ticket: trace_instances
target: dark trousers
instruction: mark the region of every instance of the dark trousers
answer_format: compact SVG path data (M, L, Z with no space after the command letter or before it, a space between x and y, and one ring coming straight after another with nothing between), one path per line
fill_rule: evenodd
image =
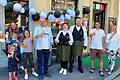
M23 60L24 68L27 68L27 60L28 60L31 68L34 68L33 56L32 52L24 52L23 55Z
M71 56L69 61L70 65L69 68L71 68L72 70L74 61L75 56ZM78 56L78 69L82 69L82 60L81 56Z
M61 65L61 68L66 69L67 69L68 61L60 61Z
M38 64L38 75L41 76L42 74L42 65L43 55L44 57L44 73L47 73L48 71L48 64L50 53L49 49L43 49L41 50L37 50Z

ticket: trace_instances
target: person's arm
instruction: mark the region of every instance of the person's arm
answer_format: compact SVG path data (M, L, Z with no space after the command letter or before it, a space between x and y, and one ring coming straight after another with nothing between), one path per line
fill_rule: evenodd
M69 29L70 32L72 33L75 26L71 26Z
M87 48L88 41L87 32L85 28L83 26L84 36L84 48Z
M90 32L90 37L92 40L92 38L95 34L94 30L92 29Z
M44 33L38 34L37 29L38 28L35 28L33 37L37 39L40 38L42 38L44 35Z
M59 37L61 32L59 32L56 37L55 40L56 43L59 43Z
M50 31L50 46L49 51L52 51L53 39L53 37L51 29L49 29Z
M69 35L70 39L69 44L72 45L73 43L73 37L71 32L69 32Z

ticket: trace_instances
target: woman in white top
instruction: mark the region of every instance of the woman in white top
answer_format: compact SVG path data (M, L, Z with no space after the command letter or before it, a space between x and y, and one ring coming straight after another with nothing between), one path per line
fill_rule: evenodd
M69 31L68 30L68 24L67 23L63 23L62 28L63 26L63 30L59 31L59 33L58 33L56 38L55 41L58 45L59 58L61 65L61 71L60 69L59 73L63 73L63 75L67 75L67 66L70 54L70 45L72 45L73 41L72 33Z
M107 50L106 50L108 54L109 66L106 70L106 72L107 70L109 74L111 74L114 68L115 63L115 59L117 55L117 51L119 47L120 49L120 34L117 33L117 29L116 25L115 25L111 27L110 33L107 34L106 45Z

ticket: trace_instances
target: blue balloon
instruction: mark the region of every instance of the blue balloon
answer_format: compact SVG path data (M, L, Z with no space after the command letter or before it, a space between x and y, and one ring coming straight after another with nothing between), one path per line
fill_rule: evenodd
M71 19L70 15L66 14L65 13L65 18L66 20L70 20Z
M55 18L53 14L50 14L48 17L48 21L53 22L54 22L56 18Z
M44 12L40 12L39 14L40 18L47 18L47 14Z
M66 11L69 15L69 12L72 10L69 9Z
M66 20L65 19L64 15L62 15L57 19L62 22L62 21Z
M75 17L75 11L74 10L70 10L68 14L72 17Z

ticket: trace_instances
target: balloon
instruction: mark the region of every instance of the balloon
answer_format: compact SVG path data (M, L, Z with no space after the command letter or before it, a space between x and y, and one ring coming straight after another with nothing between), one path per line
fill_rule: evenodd
M39 18L39 13L34 14L36 15L32 15L32 19L35 21L38 21L40 17Z
M31 15L35 15L37 13L35 9L36 8L32 8L31 7L30 12Z
M25 11L25 9L23 7L22 10L19 12L24 13Z
M5 0L0 0L0 5L4 6L7 5L7 1Z
M40 18L47 18L47 14L44 12L40 12L39 14Z
M85 7L84 9L83 7L83 14L88 14L90 12L90 8L89 7Z
M58 10L57 9L54 13L54 15L57 19L58 18L61 16L61 12Z
M27 16L29 15L29 6L27 5L24 6L25 12L24 14Z
M65 19L64 15L62 15L57 19L62 22L62 21L66 20Z
M69 12L72 10L69 9L65 12L69 14Z
M65 9L62 13L64 16L66 14L66 10Z
M22 8L21 4L17 3L16 2L13 6L13 10L17 12L19 12L23 9Z
M14 3L12 2L8 2L6 6L5 7L6 10L12 11L13 9L13 7Z
M72 18L67 14L65 14L65 18L66 20L70 20Z
M48 17L48 21L53 22L54 22L56 18L55 18L53 14L50 14Z
M80 11L79 10L75 10L75 14L77 17L80 13Z
M70 15L68 16L75 17L75 11L74 10L70 10L68 14Z

